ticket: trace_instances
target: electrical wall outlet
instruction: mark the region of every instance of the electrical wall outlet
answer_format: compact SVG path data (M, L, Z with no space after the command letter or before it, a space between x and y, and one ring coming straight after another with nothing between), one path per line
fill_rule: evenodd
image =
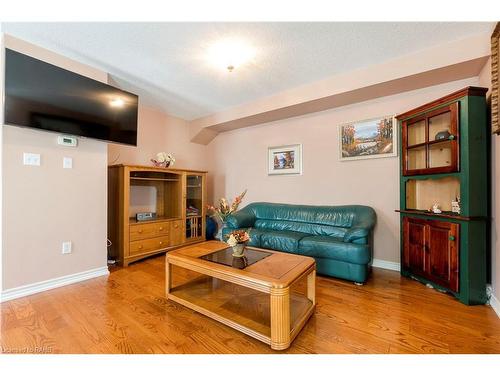
M71 241L67 241L62 243L62 254L70 254L72 251L72 243Z
M40 154L30 153L23 153L23 164L26 165L36 166L40 166L41 159Z

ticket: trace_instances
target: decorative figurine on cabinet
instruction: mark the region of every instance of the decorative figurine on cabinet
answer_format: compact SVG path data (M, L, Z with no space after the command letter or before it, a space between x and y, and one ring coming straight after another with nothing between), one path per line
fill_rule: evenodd
M460 204L460 197L456 197L451 203L451 209L453 213L459 214L461 213Z
M433 204L432 208L432 212L437 213L437 214L442 213L442 209L441 211L440 206L438 203L434 203L436 204Z

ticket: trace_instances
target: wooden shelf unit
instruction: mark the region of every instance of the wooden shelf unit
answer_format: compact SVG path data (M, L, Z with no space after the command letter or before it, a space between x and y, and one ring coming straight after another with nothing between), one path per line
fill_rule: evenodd
M417 215L430 216L436 218L444 218L456 220L470 221L473 220L486 220L486 217L478 217L462 216L456 213L444 211L441 213L435 213L431 211L417 210L409 209L404 210L395 210L396 212L413 215Z
M452 211L451 202L460 196L460 179L456 176L447 176L447 177L423 179L418 179L410 178L406 180L405 189L406 187L406 209L418 210L423 211L431 209L434 203L439 203L442 211Z
M110 166L108 170L108 237L112 243L109 250L109 257L121 265L126 267L130 263L158 253L162 253L189 243L205 241L206 189L206 171L197 171L121 164ZM153 212L157 215L154 219L145 221L137 221L135 215L139 212ZM197 213L195 223L194 216L188 214L188 207L193 212Z
M176 182L180 180L178 179L160 178L156 178L140 177L132 177L129 179L134 180L138 180L155 181L161 181Z
M488 182L490 177L488 158L488 147L489 137L485 94L488 89L475 87L468 87L397 116L401 133L400 206L401 228L401 273L454 295L464 304L484 304L486 300L486 256L489 208ZM460 198L460 214L451 212L451 201ZM431 212L430 207L437 202L441 207L442 213Z

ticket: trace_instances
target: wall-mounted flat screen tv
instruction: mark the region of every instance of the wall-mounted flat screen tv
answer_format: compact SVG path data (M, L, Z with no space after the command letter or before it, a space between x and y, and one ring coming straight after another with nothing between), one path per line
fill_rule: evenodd
M25 127L91 138L130 145L137 145L137 139L138 96L103 83L83 76L31 57L6 48L5 65L5 124Z

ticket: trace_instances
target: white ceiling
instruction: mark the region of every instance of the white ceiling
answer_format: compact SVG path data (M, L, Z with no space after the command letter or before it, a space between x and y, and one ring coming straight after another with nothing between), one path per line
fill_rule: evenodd
M442 43L463 38L478 33L486 33L492 30L493 23L301 23L2 23L2 31L109 72L120 87L139 94L141 103L163 109L169 113L188 120L194 119L297 86L315 81L339 73L375 64ZM204 59L207 46L218 39L235 36L241 37L257 48L255 63L236 70L232 73L216 69Z

